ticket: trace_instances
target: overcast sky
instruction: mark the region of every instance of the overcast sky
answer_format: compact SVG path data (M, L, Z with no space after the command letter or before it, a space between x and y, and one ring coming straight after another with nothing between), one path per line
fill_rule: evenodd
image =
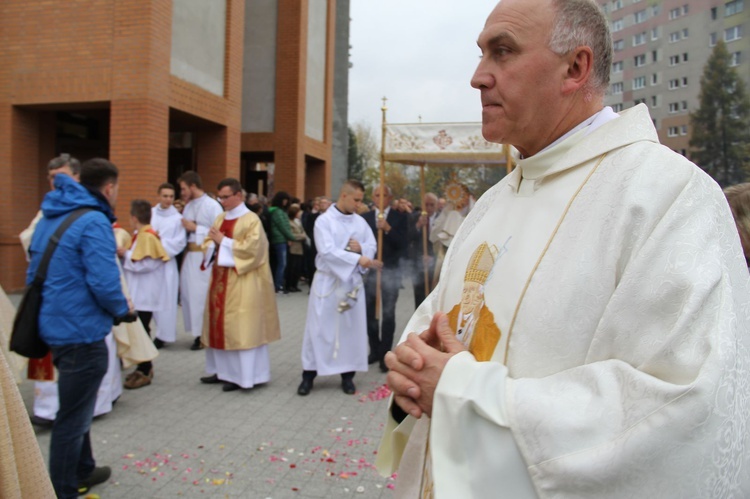
M350 15L351 19L350 36L352 66L349 76L349 123L365 122L380 134L382 96L388 97L387 121L391 123L418 123L420 114L423 122L450 122L481 121L481 110L478 91L471 88L470 80L480 56L476 40L489 13L498 0L471 0L464 2L453 0L351 0Z

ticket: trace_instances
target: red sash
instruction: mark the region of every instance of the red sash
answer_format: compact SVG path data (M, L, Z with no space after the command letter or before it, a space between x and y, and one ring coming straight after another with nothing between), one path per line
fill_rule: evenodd
M227 287L229 274L232 269L215 264L212 269L212 276L211 285L209 293L209 347L219 349L224 349L225 342L224 325ZM238 219L224 220L220 228L221 233L226 237L233 238L233 233L234 227ZM218 251L222 251L221 247L217 245L217 260L218 258Z

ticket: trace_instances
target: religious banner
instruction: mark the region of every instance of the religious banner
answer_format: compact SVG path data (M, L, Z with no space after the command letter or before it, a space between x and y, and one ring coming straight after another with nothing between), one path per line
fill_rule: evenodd
M506 163L507 152L502 144L490 143L484 139L481 132L482 123L441 123L385 124L384 160L405 164L450 165L454 166L469 165L501 165Z

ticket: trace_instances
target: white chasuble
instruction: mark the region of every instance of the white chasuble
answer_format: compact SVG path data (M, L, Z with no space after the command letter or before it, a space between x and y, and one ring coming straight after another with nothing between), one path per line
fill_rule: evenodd
M396 492L403 496L431 493L436 497L746 497L750 492L750 434L746 428L750 397L749 278L734 224L720 188L694 164L660 145L645 106L637 106L614 119L578 130L550 148L520 162L518 168L490 190L479 201L462 226L448 252L438 287L415 313L404 332L422 332L435 312L443 310L470 351L454 356L446 366L436 390L431 420L408 417L398 426L390 417L377 462L383 473L400 466Z
M311 287L302 351L303 370L315 370L321 375L330 375L358 371L367 372L368 341L366 327L365 293L362 275L368 271L357 264L361 255L374 258L376 250L376 241L366 221L358 214L343 214L334 204L315 221L316 271ZM359 241L362 255L347 250L350 238ZM342 302L347 304L341 307Z
M211 271L211 280L201 341L206 348L206 371L210 374L216 374L222 380L247 388L270 381L270 362L268 344L280 338L280 329L274 288L268 258L268 241L259 218L247 209L244 203L216 218L214 224L225 236L217 250L216 258ZM206 239L204 246L213 245L213 241Z

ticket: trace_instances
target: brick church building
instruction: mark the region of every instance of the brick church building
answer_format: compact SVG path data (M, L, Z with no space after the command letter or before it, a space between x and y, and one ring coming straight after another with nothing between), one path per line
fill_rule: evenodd
M23 287L26 262L17 236L34 216L48 187L46 165L52 157L64 152L83 160L96 156L107 157L121 169L120 194L116 211L127 226L129 202L136 197L155 201L156 187L164 181L174 181L183 171L195 169L211 192L222 177L238 177L249 192L270 194L281 189L303 199L330 194L343 180L346 169L349 0L3 0L0 12L0 173L4 181L0 183L0 284L7 292Z

